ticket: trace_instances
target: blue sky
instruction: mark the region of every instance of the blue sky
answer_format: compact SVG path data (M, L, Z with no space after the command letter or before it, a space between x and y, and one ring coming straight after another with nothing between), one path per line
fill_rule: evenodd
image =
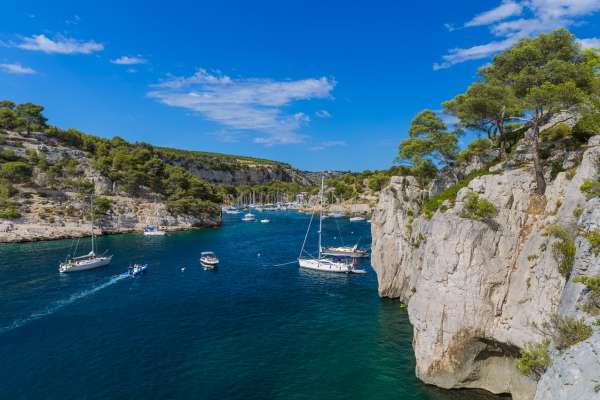
M104 1L102 6L81 2L55 0L50 4L40 1L14 1L5 3L0 18L0 97L43 104L50 122L63 128L74 127L95 135L110 137L118 135L130 141L143 141L163 146L257 156L288 162L297 167L310 170L332 169L343 170L382 169L391 166L400 140L405 137L411 118L423 108L440 109L440 103L463 91L476 77L477 68L520 38L561 27L569 27L585 46L600 47L600 0L557 0L434 2L360 1L169 1Z

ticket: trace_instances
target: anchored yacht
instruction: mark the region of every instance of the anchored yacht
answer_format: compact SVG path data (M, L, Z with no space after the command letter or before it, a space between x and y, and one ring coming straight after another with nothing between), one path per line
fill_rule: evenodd
M94 217L94 209L93 196L91 196L91 238L91 251L85 255L77 257L72 257L68 256L66 260L59 265L59 272L63 273L87 270L104 266L110 263L112 259L112 255L96 255L95 248ZM77 245L74 252L76 254L78 245ZM78 239L77 244L79 243Z
M323 257L324 255L322 245L322 223L323 217L322 213L323 207L324 177L321 177L321 184L320 196L319 219L318 242L318 255L316 258L312 257L303 258L303 253L305 253L305 246L314 216L314 209L313 211L298 260L300 268L302 268L325 272L346 273L366 273L366 271L355 268L352 262L340 257L331 258Z

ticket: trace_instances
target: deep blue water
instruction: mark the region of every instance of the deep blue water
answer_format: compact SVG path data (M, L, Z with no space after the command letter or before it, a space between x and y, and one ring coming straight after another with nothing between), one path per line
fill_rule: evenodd
M481 398L473 393L446 392L421 384L414 376L414 361L411 346L411 328L406 314L396 302L377 297L376 278L367 261L368 274L350 276L301 271L296 264L273 266L296 259L309 217L295 213L270 213L271 224L242 223L239 216L225 216L223 228L170 234L164 237L144 237L140 235L118 235L99 238L99 249L109 248L115 257L108 267L79 273L58 274L57 264L68 253L72 240L0 246L0 399L170 399L179 398L212 399L402 399L436 400ZM347 244L360 239L364 245L370 242L369 224L326 219L324 232L332 244L340 242L340 231ZM222 263L215 272L202 270L197 261L201 250L215 250ZM137 280L122 276L130 262L149 262L148 273ZM87 249L88 241L79 245ZM309 243L315 248L314 236Z

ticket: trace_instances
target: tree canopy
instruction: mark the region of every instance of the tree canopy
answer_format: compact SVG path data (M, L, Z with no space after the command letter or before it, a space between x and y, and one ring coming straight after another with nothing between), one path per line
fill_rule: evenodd
M458 151L458 137L461 131L449 131L447 126L435 112L430 110L424 110L415 116L409 129L409 137L400 143L397 161L402 162L407 162L411 167L412 171L417 178L426 179L432 176L437 169L436 165L443 166L449 164L456 158Z

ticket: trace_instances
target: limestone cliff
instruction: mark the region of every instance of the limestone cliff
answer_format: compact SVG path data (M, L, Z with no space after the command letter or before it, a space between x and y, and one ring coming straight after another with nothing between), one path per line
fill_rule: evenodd
M372 219L372 265L378 275L379 295L399 299L407 305L410 321L414 329L413 345L416 357L416 374L424 382L446 388L481 388L494 393L511 393L514 399L540 399L593 398L574 394L598 393L599 332L566 352L554 352L553 365L539 383L516 370L514 360L527 342L541 342L548 334L541 328L556 312L584 317L578 307L586 293L585 286L572 282L575 276L600 274L600 257L591 251L589 242L580 235L576 238L576 254L572 273L567 278L559 272L558 262L552 246L557 239L545 232L555 222L572 232L600 226L600 199L587 199L579 188L586 179L599 179L600 136L594 136L581 152L572 154L566 150L551 156L561 161L563 171L554 176L548 171L548 187L544 197L534 195L535 180L525 144L520 145L508 161L490 168L490 173L473 179L459 191L454 202L447 202L428 219L421 214L421 205L426 198L443 188L421 189L413 177L395 177L381 194ZM492 220L466 219L462 213L467 196L473 192L493 203L498 212ZM580 388L565 398L561 391L574 384Z

